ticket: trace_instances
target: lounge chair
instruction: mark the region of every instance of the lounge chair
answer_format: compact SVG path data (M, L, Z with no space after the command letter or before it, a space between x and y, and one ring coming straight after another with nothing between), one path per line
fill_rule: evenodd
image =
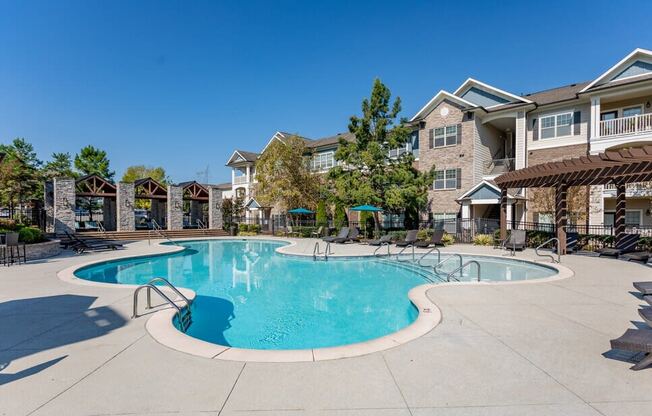
M409 230L406 235L405 239L401 240L400 240L395 243L397 247L406 247L414 245L416 243L417 239L418 230Z
M526 246L526 230L511 230L510 234L503 244L503 248L507 250L511 250L512 254L514 254L516 250L524 250Z
M347 236L345 237L339 237L334 239L333 242L341 244L343 244L350 241L356 241L358 238L360 233L357 227L352 227L354 228L351 228Z
M442 230L435 230L432 235L430 239L431 240L422 241L418 241L414 243L415 247L422 248L427 248L431 246L432 245L436 246L439 245L443 246L444 245L442 241L442 239L444 235L444 231Z
M566 250L568 254L578 251L578 244L579 234L576 232L570 232L566 234Z
M287 226L285 230L285 237L298 236L300 232L294 231L292 226Z
M634 251L640 239L640 234L626 234L617 245L613 248L604 248L599 251L599 256L606 256L617 257L622 254L629 253Z
M387 235L381 236L381 238L380 239L368 240L367 243L368 245L377 246L389 245L391 242L392 236L388 234Z
M649 282L634 282L633 285L643 296L650 295L652 295L652 281L647 281Z
M610 341L612 349L618 349L638 353L642 352L647 353L645 357L631 368L633 370L640 370L652 364L652 329L627 329L625 333L620 337Z
M341 238L345 238L348 236L349 232L349 227L342 227L339 232L337 236L327 236L322 238L322 241L329 242L334 242L335 239Z
M624 254L618 258L629 261L639 261L645 263L647 263L650 258L652 257L652 253L648 251L640 251L636 252L632 252Z
M73 250L80 254L86 251L105 250L115 250L119 248L123 247L123 245L119 243L111 241L93 240L87 240L81 239L76 236L66 232L68 238L75 241L75 244L72 246Z
M317 238L321 237L322 232L324 227L322 226L321 225L318 229L311 232L311 237Z
M645 300L651 307L652 305L652 295L645 295L643 296L643 300Z
M646 323L649 327L652 327L652 307L646 307L638 310L640 316Z

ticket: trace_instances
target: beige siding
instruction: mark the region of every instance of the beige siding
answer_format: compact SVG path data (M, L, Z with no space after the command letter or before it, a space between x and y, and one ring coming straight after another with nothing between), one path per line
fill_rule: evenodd
M548 109L536 111L529 113L527 117L526 127L527 137L527 149L530 150L564 146L575 145L583 143L588 143L590 115L590 107L589 103L574 103L574 105L565 107L558 107L554 109ZM540 118L543 116L568 112L581 111L580 123L580 134L550 139L540 139L534 142L533 135L532 124L534 119L537 118L537 129L540 124Z
M494 127L488 124L483 124L479 118L476 118L475 129L474 162L473 162L474 176L473 174L474 183L480 182L484 174L485 168L495 155L503 149L504 138L501 137L501 132Z

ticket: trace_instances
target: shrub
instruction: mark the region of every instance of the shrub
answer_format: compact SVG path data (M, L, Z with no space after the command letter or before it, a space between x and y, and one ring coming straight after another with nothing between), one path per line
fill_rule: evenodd
M473 239L473 245L489 246L493 244L493 236L488 234L476 234Z
M407 235L407 231L401 230L397 231L391 231L386 234L390 235L392 237L392 241L402 240L405 239L406 235Z
M16 221L12 219L0 219L0 229L10 231L16 231L20 228Z
M300 236L306 238L311 237L312 232L315 231L316 231L317 227L311 226L303 226L296 230L297 231L300 233Z
M348 221L344 207L339 203L337 203L335 207L334 218L334 227L338 229L348 224Z
M425 228L418 231L417 236L418 239L421 240L427 240L431 238L433 233L433 230L429 228Z
M442 238L442 243L446 246L451 245L455 243L455 239L453 235L446 233L445 232Z
M251 232L256 233L254 234L258 234L261 232L261 228L262 229L260 224L252 224L254 225L250 225L249 230Z
M256 236L257 234L257 233L249 231L241 231L237 234L240 236Z
M328 222L326 206L325 202L322 200L318 202L316 213L316 224L318 227L321 226L326 227L328 224Z
M29 244L39 243L40 242L45 241L45 237L40 229L32 227L24 227L19 230L19 241Z

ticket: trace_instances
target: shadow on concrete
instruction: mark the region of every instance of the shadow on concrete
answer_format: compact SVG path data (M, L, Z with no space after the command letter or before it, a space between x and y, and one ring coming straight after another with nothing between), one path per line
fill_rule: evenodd
M94 308L90 306L96 301L97 297L78 295L59 295L46 297L21 299L0 303L0 341L3 348L0 352L0 386L38 373L56 364L69 356L66 355L37 364L25 369L11 373L11 363L18 359L45 351L99 337L125 325L126 319L108 306Z

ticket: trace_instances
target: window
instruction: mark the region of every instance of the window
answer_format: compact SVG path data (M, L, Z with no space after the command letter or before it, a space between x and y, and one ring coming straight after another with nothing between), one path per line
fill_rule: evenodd
M571 135L572 130L573 116L573 112L568 112L560 114L543 117L541 117L540 126L540 138L545 139Z
M458 169L447 169L445 170L441 170L435 171L434 188L436 190L453 189L457 188L457 179Z
M433 138L433 148L448 146L452 146L457 144L457 138L458 128L457 124L452 126L447 126L434 129Z
M641 115L642 113L642 107L640 106L636 106L634 107L625 108L621 111L623 112L623 117L631 117L637 115Z
M641 226L641 216L642 212L639 210L626 210L625 217L625 224L628 226ZM604 212L604 226L615 226L615 212Z
M328 170L335 166L334 151L329 151L327 152L318 153L313 156L311 170L317 172L323 172Z

